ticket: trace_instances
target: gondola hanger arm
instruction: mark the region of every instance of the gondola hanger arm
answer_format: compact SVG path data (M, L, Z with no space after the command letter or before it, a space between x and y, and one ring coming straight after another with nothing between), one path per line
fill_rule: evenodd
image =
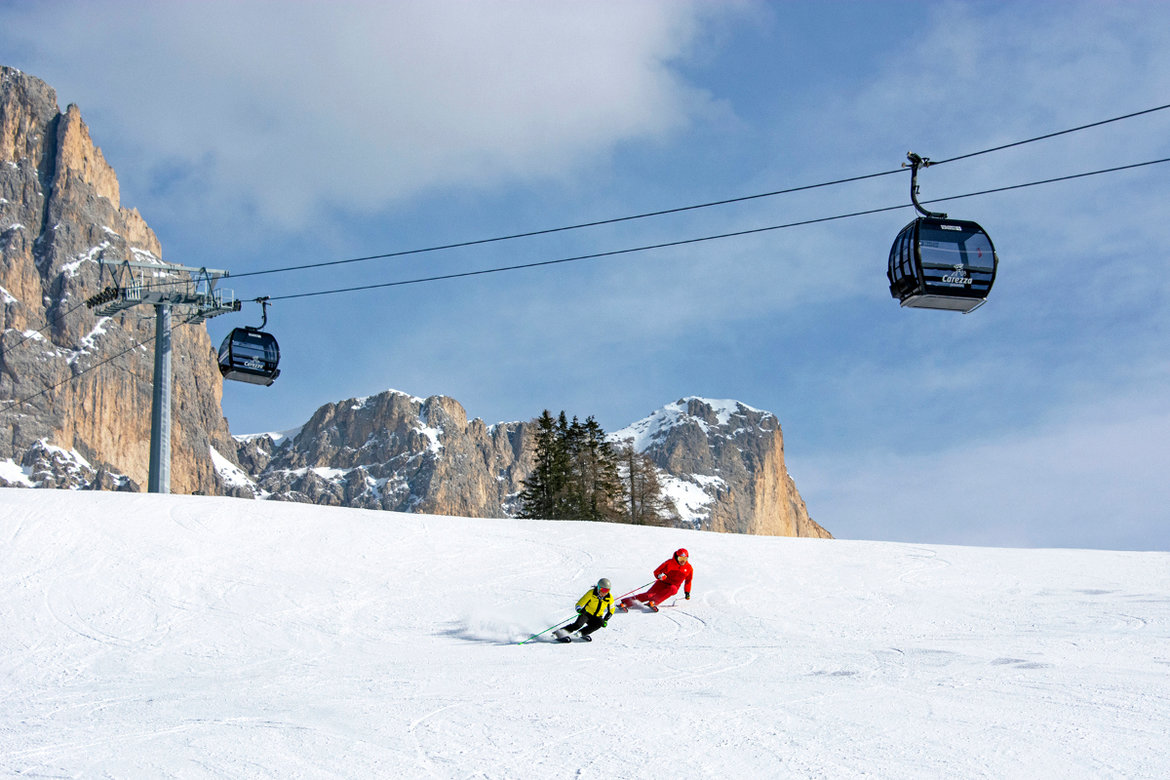
M269 296L261 296L254 300L262 305L262 322L258 329L259 330L263 330L267 324L267 308L269 304Z
M932 212L924 208L918 201L918 194L919 188L917 182L917 172L920 167L928 167L932 164L929 158L922 157L912 152L907 152L907 158L910 164L902 163L902 167L911 167L911 199L915 209L923 215L929 217L943 219L947 218L947 214L939 212Z

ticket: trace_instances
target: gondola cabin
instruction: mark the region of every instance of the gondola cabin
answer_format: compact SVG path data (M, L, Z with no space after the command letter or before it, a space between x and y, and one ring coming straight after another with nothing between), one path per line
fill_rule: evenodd
M901 306L957 311L968 313L984 303L995 279L998 261L992 242L987 233L975 222L951 219L940 215L918 217L901 230L894 242L889 255L888 275L891 295L900 300Z
M219 368L224 379L239 381L270 386L280 374L278 367L280 356L279 346L274 336L257 328L246 326L233 329L221 344L218 356Z

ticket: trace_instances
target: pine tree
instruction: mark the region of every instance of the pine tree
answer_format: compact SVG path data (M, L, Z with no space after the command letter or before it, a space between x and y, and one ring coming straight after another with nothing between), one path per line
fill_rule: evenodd
M582 425L574 418L571 450L576 480L576 519L595 521L612 521L621 516L620 506L622 486L618 473L616 457L604 431L593 416L589 416Z
M564 446L563 428L566 424L563 411L559 421L553 419L549 411L545 410L536 421L535 464L532 472L524 481L524 488L521 494L520 517L532 519L557 519L562 511L569 478L568 454Z
M616 456L603 431L594 418L589 416L583 424L575 416L570 423L563 410L555 421L546 409L537 422L535 463L532 473L524 481L524 489L521 494L521 517L531 518L583 520L596 521L620 519L623 486L619 476Z

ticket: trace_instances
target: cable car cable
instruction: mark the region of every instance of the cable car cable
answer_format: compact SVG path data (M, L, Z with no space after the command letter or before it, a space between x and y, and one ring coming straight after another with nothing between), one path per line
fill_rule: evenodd
M57 383L50 385L31 395L20 399L11 398L7 399L0 399L0 403L12 404L0 411L7 411L23 405L41 396L113 361L145 345L157 337L153 333L148 337L134 343L125 349L98 362ZM173 333L176 328L196 321L197 315L171 325L170 332ZM139 381L147 381L131 372L132 376Z
M935 166L1007 149L1038 141L1045 140L1072 133L1164 110L1170 109L1170 103L1152 108L1060 131L1049 133L1024 140L1010 143L975 152L965 154L943 160L931 161L930 165Z
M895 210L904 208L907 203L894 206L884 207L778 225L662 243L556 259L413 279L279 296L271 296L270 300L286 300L423 283L540 267L615 256L741 236Z
M288 300L417 284L547 266L680 246L851 218L902 209L913 205L907 203L782 224L695 238L556 259L405 280L276 296L270 296L270 300ZM1059 177L922 201L922 203L937 203L1099 175L1170 162L1169 157L1149 161Z
M473 240L332 261L328 261L235 274L231 278L236 279L246 277L342 265L378 259L386 259L493 243L625 222L759 199L848 183L900 173L901 168L882 172L860 175L809 185L804 185L780 190L649 212L570 225Z
M1170 157L1167 157L1148 161L1058 177L968 193L962 195L950 196L922 201L920 203L936 203L1003 192L1035 186L1072 180L1128 170L1170 162Z
M30 333L26 332L22 334L23 338L10 345L4 346L0 340L0 352L7 354L31 339L37 335L44 335L44 333L65 318L69 316L74 312L86 305L84 301L71 309L61 314L54 315L51 321L41 328Z
M813 184L689 205L570 225L491 237L344 259L268 269L232 275L233 279L363 262L381 259L387 259L507 241L626 222L760 199L871 179L899 173L904 169L898 169L854 176ZM939 165L1024 145L1109 124L1168 109L1170 104L1160 106L1033 137L937 161L931 161L930 165Z

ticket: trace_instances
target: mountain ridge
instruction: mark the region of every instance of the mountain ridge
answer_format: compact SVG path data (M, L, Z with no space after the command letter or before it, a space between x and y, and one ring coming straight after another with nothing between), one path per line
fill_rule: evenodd
M477 418L469 420L463 405L448 396L417 397L396 389L374 395L348 399L320 407L304 425L281 434L248 434L235 437L241 472L221 473L221 479L234 485L235 495L386 510L486 517L518 515L520 490L533 465L536 429L533 421L488 424ZM723 532L830 538L831 534L813 521L785 465L780 424L776 415L733 401L687 396L608 436L615 445L629 441L652 460L681 526Z

